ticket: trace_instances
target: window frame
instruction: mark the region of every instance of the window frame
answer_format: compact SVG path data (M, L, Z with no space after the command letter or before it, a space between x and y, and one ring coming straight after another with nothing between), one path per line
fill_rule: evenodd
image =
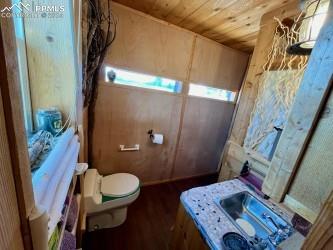
M27 134L33 133L33 116L31 100L31 96L29 78L29 72L26 46L24 21L22 17L18 16L18 17L13 18L15 39L18 65L19 80L21 89L20 90L22 103L22 107L24 119L24 123ZM20 2L19 0L12 0L12 4ZM18 8L13 8L13 12L19 12Z
M181 80L174 79L157 75L149 74L138 71L124 67L120 67L108 64L103 67L103 81L107 84L112 86L130 88L139 90L152 91L160 93L176 95L179 95L183 93L185 82ZM175 89L177 84L179 89L180 90L174 91L170 91L166 89L160 89L152 87L142 86L138 85L142 83L140 83L137 85L119 83L109 80L107 75L108 69L112 70L113 69L119 70L126 71L130 73L137 74L144 76L151 77L156 77L172 81L176 82L175 83Z
M239 91L235 91L221 88L214 87L206 84L199 83L189 82L188 86L188 90L187 95L190 97L200 98L210 100L222 102L233 104L236 104L238 99L239 93ZM234 96L233 100L226 100L215 98L214 98L207 96L203 96L190 94L191 89L191 85L201 86L203 87L210 88L218 90L222 90L224 91L231 92L235 95Z

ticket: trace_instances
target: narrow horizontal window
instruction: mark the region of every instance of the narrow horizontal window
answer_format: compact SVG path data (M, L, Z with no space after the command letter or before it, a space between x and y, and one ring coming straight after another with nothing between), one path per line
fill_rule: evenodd
M105 82L111 82L116 84L132 86L144 88L157 90L169 92L174 93L181 93L182 83L179 81L166 78L144 74L139 73L107 66L105 69Z
M228 90L215 88L202 85L194 84L191 83L189 87L189 95L192 96L202 97L211 99L220 100L224 101L235 102L237 92L229 91Z

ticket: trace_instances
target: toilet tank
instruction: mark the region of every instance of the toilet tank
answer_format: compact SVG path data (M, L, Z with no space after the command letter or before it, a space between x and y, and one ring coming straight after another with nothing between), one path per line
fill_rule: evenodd
M102 195L100 191L102 176L100 176L96 169L88 169L86 172L84 179L84 187L83 194L85 205L85 209L88 213L93 210L98 205L102 203Z

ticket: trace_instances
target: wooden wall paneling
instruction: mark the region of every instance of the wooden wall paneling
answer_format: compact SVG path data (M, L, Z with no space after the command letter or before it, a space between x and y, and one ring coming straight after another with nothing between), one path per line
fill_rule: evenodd
M18 57L16 47L16 37L15 37L13 20L9 18L0 19L1 24L0 45L0 67L1 71L0 78L0 86L4 108L5 121L11 160L13 174L15 181L16 194L21 222L21 228L25 249L32 249L31 240L28 222L28 218L34 206L34 199L32 187L30 165L27 147L26 132L24 127L24 123L22 107L20 84L18 64ZM1 9L7 6L11 6L12 2L10 1L1 1L0 6ZM2 196L4 201L6 196ZM13 211L16 209L13 206ZM0 130L3 131L4 127Z
M244 43L248 42L249 43L253 43L250 41L254 41L254 45L256 44L257 36L258 32L255 32L247 34L244 36L240 37L240 41L239 39L235 39L231 38L225 41L225 43L230 43L228 44L233 43L231 44L235 45L239 43ZM226 46L228 46L227 44Z
M250 120L250 118L255 102L257 96L259 79L262 72L262 66L264 65L272 40L272 36L275 29L275 23L271 23L262 27L259 33L256 46L249 67L248 72L244 86L241 94L239 98L239 104L235 119L231 133L230 139L240 145L242 145L245 137Z
M61 5L65 6L65 10L62 17L58 18L44 18L42 22L39 18L25 18L26 41L32 104L34 115L39 108L58 107L63 114L65 120L70 116L76 119L76 91L78 86L77 69L77 62L75 38L72 8L73 9L72 1L62 0L43 0L38 2L39 4L60 6ZM32 0L27 1L32 7Z
M143 180L145 184L153 182L216 172L218 164L216 154L220 154L222 148L225 141L224 136L228 131L234 104L205 99L192 98L194 101L190 101L187 95L190 78L201 80L206 84L238 91L245 71L248 58L247 54L225 47L215 42L197 35L191 32L148 16L118 4L113 4L113 10L118 19L118 32L115 42L108 52L105 64L140 72L183 80L183 86L182 93L177 95L142 89L102 83L101 89L105 90L110 94L101 93L97 100L95 126L93 134L93 167L97 168L104 174L118 171L135 173ZM175 165L183 127L184 116L189 102L194 110L198 104L192 105L195 101L204 103L204 112L213 112L209 109L210 105L217 110L217 116L204 114L199 119L209 118L207 125L201 120L196 123L198 129L214 129L213 135L222 136L209 146L209 155L205 158L211 157L209 167L204 167L203 162L199 163L199 170L194 168L184 174L176 175ZM161 121L157 121L157 113L169 112L169 107L165 110L157 96L161 96L165 103L176 103L174 113L163 118L164 124L171 123L172 132L165 134L169 145L158 146L153 149L148 148L146 130L151 129L146 126L152 119L158 128ZM132 145L138 142L144 146L140 152L124 153L117 152L120 144ZM125 131L120 124L115 122L116 118L123 119L123 113L130 122L125 125L126 131L121 138L118 131ZM153 159L162 166L155 169L151 167ZM110 150L105 147L111 141L111 137L115 141ZM197 151L201 151L203 145L195 145ZM165 153L157 158L156 154L162 150ZM144 93L145 97L140 98L136 93ZM115 95L115 100L111 102L110 97ZM167 162L162 164L165 158L168 158ZM159 35L164 32L167 37ZM103 75L99 81L103 83ZM109 93L119 92L119 95ZM208 140L202 142L209 144ZM221 121L223 114L225 119ZM201 158L197 158L198 163ZM151 111L152 106L155 110ZM216 146L218 142L222 143ZM173 170L169 168L173 166Z
M260 17L267 12L280 7L286 2L282 0L274 1L259 0L261 1L248 1L248 7L243 6L245 4L240 1L235 1L234 4L227 8L222 9L219 14L209 20L202 26L207 27L204 29L196 29L196 32L201 33L205 36L217 39L220 39L224 37L229 37L227 34L234 30L238 29L242 27L247 31L245 35L249 35L248 28L252 23L256 23L255 32L257 36L260 26L258 22L260 22ZM251 4L251 8L248 8ZM238 39L239 42L239 36Z
M235 44L233 46L235 49L242 50L242 51L250 53L254 49L256 42L256 40L250 40L252 41L242 43L242 42ZM225 43L229 46L231 44Z
M216 172L217 170L221 154L227 138L228 132L232 117L235 104L194 97L188 97L187 103L184 114L184 120L177 155L175 162L175 167L173 175L173 178L182 178Z
M232 169L232 165L228 165L227 160L228 155L231 144L241 147L236 143L235 143L230 140L229 139L226 143L226 144L220 157L219 167L218 172L219 170L219 176L218 181L222 181L226 180L231 179L233 174ZM245 83L249 69L249 65L251 61L252 57L252 55L250 55L248 61L247 67L244 76L241 87L237 95L237 101L236 101L232 119L228 133L228 139L230 138L237 114L237 113L239 106L240 97L242 94ZM221 168L225 169L223 170L225 171L221 171Z
M196 49L194 63L195 71L193 79L197 79L199 75L209 84L218 86L221 81L217 79L221 76L217 69L219 67L227 68L224 72L230 71L230 75L224 74L222 80L230 81L234 80L238 82L242 76L239 72L247 61L247 54L231 49L206 38L197 35L191 32L151 17L118 4L114 3L113 10L118 18L118 25L119 31L115 42L110 49L107 57L106 62L121 67L137 70L151 74L155 74L182 80L187 80L187 67L191 60L192 46L192 41L196 36L199 41ZM213 71L206 66L207 62L211 67L213 64ZM225 61L229 61L232 60L231 65L226 65ZM200 59L205 62L200 64ZM236 83L228 83L229 86ZM165 34L165 37L159 33Z
M319 213L322 206L333 188L333 167L332 163L333 159L333 152L331 148L333 144L333 137L328 135L333 135L333 112L333 94L332 90L327 103L321 114L318 124L307 147L296 174L288 191L288 194L284 200L284 202L296 212L301 215L304 210L307 215L303 216L313 223ZM290 206L299 203L299 205L295 208ZM295 201L290 204L290 199Z
M224 9L229 7L233 5L238 0L220 1L209 0L206 2L197 9L194 11L189 15L183 18L183 19L178 25L187 29L191 30L195 30L195 29L200 23L205 25L209 20L219 15L219 13L223 11ZM206 27L209 28L208 24Z
M247 160L246 155L244 148L237 144L231 141L227 141L226 145L225 145L221 160L220 165L223 170L222 172L221 170L219 176L218 181L220 182L232 179L237 176L238 176L243 166L246 161Z
M225 31L225 36L222 37L217 40L223 44L227 42L228 40L233 39L239 39L239 41L244 41L243 37L245 37L250 34L252 34L259 31L260 27L260 20L255 20L254 22L248 23L247 23L246 27L248 28L245 30L241 27L229 31ZM232 43L228 43L229 46L233 44Z
M120 3L123 4L125 6L127 6L134 9L145 13L149 13L151 11L152 7L155 3L157 0L140 1L132 0L124 0L124 1ZM115 2L117 2L116 0Z
M226 145L224 154L223 155L221 164L223 171L220 171L219 181L223 181L232 179L239 175L245 162L248 161L252 170L255 172L252 172L261 178L264 178L268 171L269 166L269 162L256 154L256 152L252 151L251 152L246 150L241 146L232 141L228 141Z
M82 163L87 163L88 161L88 128L89 130L88 123L88 109L87 107L82 110L82 124L78 126L78 130L80 137L80 144L79 161Z
M20 216L17 201L16 192L10 154L7 136L6 131L6 127L1 92L0 88L0 159L1 163L0 168L0 194L1 198L0 213L0 249L8 249L19 250L24 249L23 245L23 241L21 233L21 229Z
M312 223L314 223L317 217L318 213L314 211L310 208L306 206L301 202L297 200L290 195L286 195L283 201L283 204L293 211L295 212L304 218L308 221ZM303 193L308 196L308 200L309 199L313 198L312 194L308 194L307 195L306 190L304 190ZM321 204L317 204L315 205L321 206ZM313 177L312 175L312 179L314 179Z
M255 102L257 96L259 80L263 71L263 66L267 59L268 52L269 52L276 26L276 23L273 18L274 16L283 19L297 14L298 12L297 4L293 1L292 3L272 12L267 13L262 17L261 24L261 28L258 37L256 46L253 54L251 60L244 85L242 89L242 93L239 98L239 105L233 126L230 137L230 139L240 145L242 145L246 134L250 119L250 118Z
M331 42L333 38L333 3L330 6L330 12L328 16L326 25L323 27L312 53L306 70L304 74L303 79L295 99L294 104L290 112L289 117L272 160L269 171L263 186L263 191L274 199L280 201L285 195L305 151L318 120L321 111L326 102L331 90L333 79L333 43Z
M82 0L73 0L73 20L75 36L75 43L77 63L77 80L76 103L76 120L78 124L82 124L83 120L83 97L82 93L83 83L83 43L84 43L82 38L83 36L82 30L83 20L83 5Z
M146 184L151 182L164 180L170 177L174 152L180 119L181 105L182 98L178 95L143 89L104 84L100 84L95 113L96 120L93 132L93 167L98 169L100 173L105 174L120 172L128 172L134 174L139 177L142 182ZM162 133L165 137L165 141L163 145L158 145L152 144L146 132L152 128L157 133ZM140 144L140 151L136 152L119 152L119 144L130 146L136 144Z
M323 205L322 209L314 224L303 245L301 250L328 250L333 249L333 192L331 192L329 196Z
M82 65L81 63L82 70L85 69L87 61L87 47L88 25L88 16L89 2L85 1L82 1L81 4L81 41L82 41L81 45ZM83 144L80 145L80 149L79 156L80 162L89 162L88 156L89 144L89 137L88 130L89 132L88 121L88 107L84 107L81 112L82 112L82 121L80 129L82 134ZM81 93L82 103L84 103L84 98L82 94L82 90ZM84 85L85 84L82 78L82 85ZM80 121L78 118L78 122L80 125Z
M241 84L246 67L248 58L248 55L241 53L208 40L199 36L197 36L189 78L189 82L198 83L232 90L238 92ZM177 152L177 157L175 160L175 167L173 175L173 178L178 178L188 176L197 175L200 173L207 173L216 171L216 155L211 154L205 158L207 161L207 166L202 165L199 161L200 157L195 160L192 158L192 167L186 168L185 174L180 174L184 166L188 166L185 160L181 160L185 155L190 157L191 153L187 154L183 148L187 146L182 145ZM208 120L203 124L199 121L197 125L198 127L192 131L187 131L188 134L184 136L193 139L191 134L198 129L203 129L207 126L206 130L213 134L216 133L220 128L221 134L225 133L229 123L230 122L226 119L227 127L218 123L218 118L215 120ZM223 148L224 143L223 138L219 138L223 141L210 144L208 140L205 142L199 141L188 148L198 152L194 155L200 154L205 151L199 143L202 143L216 152L221 152L221 147ZM192 112L196 111L196 105L189 107L194 103L188 100L192 97L187 97L185 101L187 107L184 112L185 116ZM186 124L182 124L182 128L180 130L181 136L183 136L184 129L186 129ZM211 100L202 100L203 103L211 104L215 102ZM185 137L180 137L179 142L189 146L188 142L181 141ZM202 114L213 112L208 110L202 112ZM214 127L211 131L208 127L210 126ZM193 120L190 122L196 123L197 121ZM202 166L197 169L197 168L200 164ZM200 100L195 98L191 100ZM216 144L221 143L220 146Z
M203 38L197 36L196 47L194 52L192 65L189 78L189 82L200 84L209 85L238 92L242 84L248 61L248 55L221 45L214 42L210 42Z
M279 9L265 14L261 20L261 28L258 36L257 43L249 64L237 103L231 130L230 131L229 140L236 144L242 146L245 138L251 115L257 96L260 79L263 72L263 66L267 59L268 52L269 52L276 26L276 23L272 17L276 17L283 19L287 17L294 16L298 13L297 3L293 2ZM230 176L230 165L228 168L227 164L222 164L220 172L220 180L224 180L228 176ZM226 162L225 157L228 157L228 152L222 155L221 163Z
M180 138L181 138L184 121L184 116L187 103L188 99L189 85L189 80L192 69L194 54L195 49L196 51L197 41L197 36L195 36L193 40L191 55L190 60L188 66L186 80L184 85L183 83L182 94L182 102L178 132L176 142L174 155L172 165L173 163L171 174L171 178L173 178L176 165L176 162L177 156L179 152Z
M250 164L252 169L258 174L262 177L264 178L267 174L269 170L269 168L270 162L255 151L247 150L245 150L248 157L248 160Z
M229 130L228 137L229 139L231 136L232 132L236 117L237 117L237 112L239 108L240 102L240 98L242 95L245 85L245 81L246 81L249 70L251 59L252 61L252 55L250 55L248 59L246 70L243 77L241 86L237 94L235 104L235 108L233 116L231 125Z
M257 40L257 33L251 33L251 34L241 37L237 40L231 38L225 41L224 44L227 46L231 47L231 46L235 49L240 50L245 52L250 53L254 50Z
M242 3L239 1L228 1L227 5L223 8L218 8L217 14L212 16L204 22L197 24L194 31L205 36L212 38L219 38L225 34L220 32L221 29L222 31L231 27L237 26L238 23L244 27L247 23L251 21L251 14L256 15L254 19L259 21L258 16L259 15L258 10L262 11L256 6L262 4L263 0L259 1L256 1L256 3L251 2L253 5L251 9L241 7ZM255 8L257 11L254 11ZM259 27L256 28L259 29Z
M216 41L227 38L234 38L238 43L244 41L240 34L247 35L254 31L257 35L260 28L259 22L262 16L266 13L293 2L297 4L297 0L274 0L269 1L263 0L255 0L241 1L231 0L227 1L205 0L174 0L170 1L156 0L143 0L139 1L127 0L115 0L119 3L143 12L171 23L192 31ZM240 48L244 51L252 51L255 43L255 38L253 43ZM233 43L227 43L230 47L235 48ZM236 30L236 32L231 31Z
M171 11L179 4L179 0L170 0L166 2L165 0L154 0L154 4L152 4L148 12L148 14L149 14L157 18L159 18L164 19L168 14Z
M109 50L104 63L124 68L131 69L135 71L162 76L184 81L187 75L187 71L192 49L192 43L194 38L194 34L179 29L175 29L174 26L148 18L142 13L130 9L118 4L112 3L113 12L118 19L117 30L117 37Z
M169 12L165 18L162 18L165 20L171 23L176 24L181 22L184 18L185 17L189 15L205 4L205 3L209 1L210 0L195 0L197 1L189 0L179 0L177 5Z

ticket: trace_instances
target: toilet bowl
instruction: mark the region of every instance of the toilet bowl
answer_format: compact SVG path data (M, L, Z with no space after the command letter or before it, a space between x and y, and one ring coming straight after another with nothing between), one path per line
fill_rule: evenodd
M92 231L104 228L110 228L118 226L125 222L127 215L127 207L138 198L140 191L140 183L138 178L133 175L125 173L119 173L106 176L101 176L96 169L88 169L86 172L84 182L84 209L87 215L87 227L88 231Z

